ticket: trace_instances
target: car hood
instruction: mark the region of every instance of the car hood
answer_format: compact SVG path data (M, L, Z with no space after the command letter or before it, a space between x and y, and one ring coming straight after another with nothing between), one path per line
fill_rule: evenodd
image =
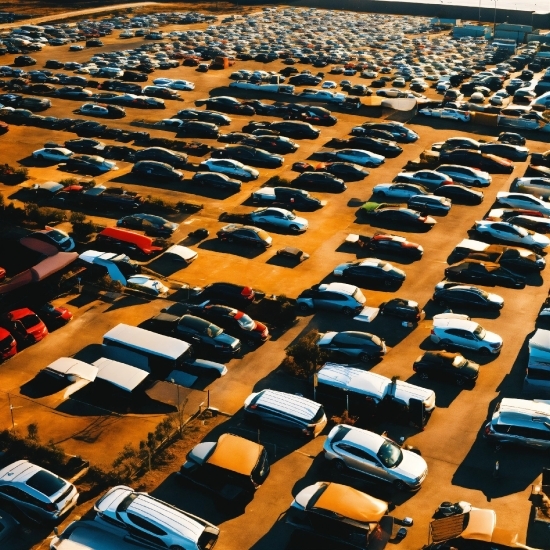
M473 362L469 361L468 360L467 364L460 368L459 371L463 375L468 378L473 378L477 376L479 372L479 365Z
M493 293L489 293L488 296L490 302L502 304L504 303L504 299L499 295Z
M484 340L483 341L489 344L502 344L503 340L502 339L498 334L488 331L486 331Z
M216 343L224 344L234 348L238 345L239 340L229 335L224 332L222 332L222 333L215 337L214 339Z
M396 467L391 469L391 471L399 475L412 481L419 477L423 476L428 467L426 461L419 455L410 451L402 450L403 456L401 463Z
M550 243L550 239L544 235L536 233L532 233L534 234L530 234L531 240L535 243L543 247L547 247Z

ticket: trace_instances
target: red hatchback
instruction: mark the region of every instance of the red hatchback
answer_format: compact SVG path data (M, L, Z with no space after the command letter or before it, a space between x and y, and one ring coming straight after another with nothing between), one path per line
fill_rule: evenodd
M0 361L6 360L17 353L17 346L16 341L10 333L4 328L0 327Z
M34 343L39 341L48 335L48 330L46 326L43 322L34 312L27 308L17 309L4 315L0 320L0 326L8 330L14 335L16 339L29 343Z

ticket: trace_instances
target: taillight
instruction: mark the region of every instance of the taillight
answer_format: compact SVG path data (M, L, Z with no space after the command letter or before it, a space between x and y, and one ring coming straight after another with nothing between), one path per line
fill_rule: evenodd
M435 332L433 328L431 331L432 336L433 335L435 335Z
M413 365L413 371L417 372L418 368L416 365Z
M485 435L491 435L492 432L490 424L487 424L484 431Z
M454 180L446 180L441 184L443 185L447 185L455 183L452 181Z

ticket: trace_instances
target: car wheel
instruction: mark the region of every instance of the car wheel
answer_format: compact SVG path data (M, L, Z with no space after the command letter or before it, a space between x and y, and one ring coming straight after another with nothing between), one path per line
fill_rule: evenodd
M408 489L407 485L401 480L395 480L393 484L395 488L399 491L404 491Z
M182 546L178 545L172 545L171 547L170 545L170 550L185 550Z
M256 347L256 343L257 343L255 339L251 338L250 338L245 341L245 342L247 346L252 348Z
M391 279L385 279L384 282L384 286L388 287L393 285L394 283L395 282Z
M354 314L354 312L351 308L346 306L342 310L343 314L347 316L350 316Z
M447 348L445 349L449 349L453 347L453 345L451 341L447 339L444 339L439 342L441 346Z
M474 180L472 183L472 185L476 186L480 186L481 184L482 183L478 180Z
M456 385L460 387L464 386L465 382L464 378L460 377L456 377L455 381Z
M252 426L257 427L261 426L262 422L260 417L254 414L249 413L245 412L244 415L244 419L246 423Z
M377 191L376 194L377 195L382 199L385 199L387 195L386 194L385 192L381 191Z
M484 347L479 350L480 352L483 356L487 356L491 355L491 352L489 348Z
M300 230L298 226L294 225L291 225L289 228L290 231L295 232L297 233Z
M44 160L46 158L41 154L39 154L35 157L40 160Z
M424 372L421 372L417 374L421 379L425 380L429 379L429 377L428 373Z
M234 238L230 236L228 237L227 238L227 242L232 243L234 242Z
M302 303L299 304L299 310L303 312L309 312L311 308L308 305L308 304L302 302Z
M364 352L359 355L359 359L363 362L369 362L371 358L369 354Z
M446 304L445 300L441 299L436 303L442 307L446 307L447 304Z
M342 472L347 468L342 460L335 459L337 460L332 460L331 465L334 471L340 473Z

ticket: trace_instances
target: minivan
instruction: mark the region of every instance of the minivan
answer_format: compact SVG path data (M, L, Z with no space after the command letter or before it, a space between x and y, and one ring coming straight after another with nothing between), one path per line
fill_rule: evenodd
M321 404L299 395L267 389L257 393L253 393L244 401L244 417L248 423L257 427L267 426L299 434L308 437L317 437L327 424L327 418Z
M156 253L162 251L162 248L153 244L153 238L130 231L114 227L107 227L100 232L96 237L96 241L100 243L112 244L117 247L121 247L132 251L136 251L144 255L148 256Z
M132 168L131 173L153 178L160 178L172 180L182 180L184 176L182 172L165 163L151 160L143 160L135 163Z

